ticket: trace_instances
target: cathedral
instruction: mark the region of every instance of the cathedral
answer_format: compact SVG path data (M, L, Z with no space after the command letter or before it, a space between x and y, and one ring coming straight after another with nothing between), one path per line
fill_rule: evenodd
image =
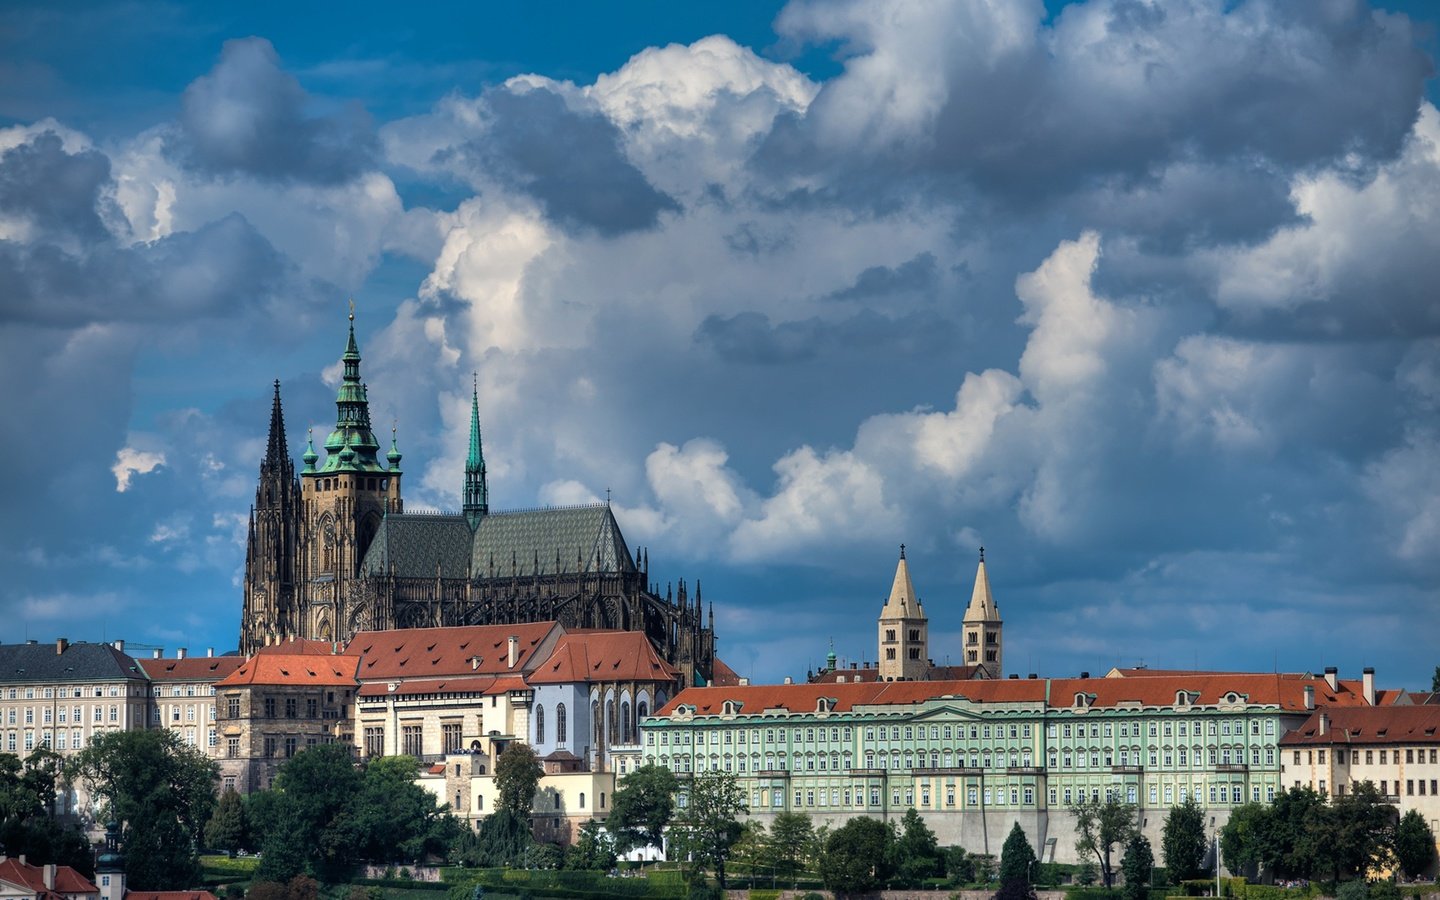
M287 448L279 382L275 382L267 445L249 523L240 646L243 655L293 637L344 643L360 630L556 621L567 627L643 631L660 655L682 673L683 686L710 684L715 670L713 608L704 612L698 581L692 597L683 581L663 594L650 582L648 552L632 555L609 505L505 511L490 510L477 397L473 394L461 513L404 512L401 457L394 435L383 458L371 423L352 311L336 403L337 420L320 457L309 440L298 476Z

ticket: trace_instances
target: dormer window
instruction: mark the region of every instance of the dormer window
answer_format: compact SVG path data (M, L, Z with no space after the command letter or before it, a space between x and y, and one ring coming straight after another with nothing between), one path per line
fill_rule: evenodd
M732 716L737 715L741 707L741 704L733 700L725 700L722 704L722 715L727 716Z
M832 712L834 708L834 699L822 697L817 699L816 713L825 713Z

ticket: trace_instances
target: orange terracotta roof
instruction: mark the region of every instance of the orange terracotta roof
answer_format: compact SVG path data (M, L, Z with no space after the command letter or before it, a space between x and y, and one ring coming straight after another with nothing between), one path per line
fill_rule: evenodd
M1280 745L1385 744L1440 744L1440 706L1387 706L1344 708L1318 710L1295 730L1286 734L1280 741ZM1320 720L1322 713L1326 718L1326 733L1320 734Z
M53 888L46 888L44 881L44 867L23 863L17 858L5 858L0 863L0 880L23 886L35 892L40 897L54 897L64 894L96 894L99 890L97 886L71 867L65 866L56 866Z
M168 682L173 681L214 681L227 676L240 667L246 660L241 656L222 656L218 657L188 657L184 659L137 659L138 663L152 681Z
M598 630L578 630L569 632L560 637L552 652L529 673L527 681L535 684L628 681L671 682L678 676L677 670L658 655L643 632Z
M361 658L359 676L364 681L471 674L498 674L529 669L534 663L534 652L552 632L562 628L555 621L504 625L437 627L357 632L345 650ZM513 670L508 664L508 638L513 635L519 638L517 665Z
M259 648L256 652L260 654L323 655L336 655L338 646L333 642L304 638L291 637L280 643Z
M711 686L738 686L740 682L740 677L731 667L718 657L713 661L711 682Z
M1086 707L1110 708L1133 702L1145 707L1172 707L1180 690L1194 695L1193 705L1215 705L1230 692L1248 698L1248 702L1297 712L1305 709L1304 687L1313 687L1315 705L1325 707L1366 706L1360 692L1342 681L1334 692L1323 679L1269 674L1216 674L1203 672L1139 678L1015 679L998 680L878 682L690 688L673 698L657 715L670 715L679 703L697 707L700 714L718 714L725 699L741 702L745 713L757 713L768 708L783 708L793 712L813 711L821 696L835 699L834 711L846 711L858 705L908 704L952 695L983 703L1016 702L1046 703L1053 709L1074 707L1076 694L1083 694Z
M818 673L809 679L809 683L829 683L872 682L879 680L879 667L854 667L847 669L842 668ZM931 665L927 674L926 681L950 681L979 680L986 676L981 666L937 666Z
M517 683L523 687L523 681L517 677L502 677L487 674L433 679L401 679L393 682L375 681L362 683L358 695L362 697L377 697L392 694L403 696L428 695L497 694L511 689L510 684ZM390 690L390 684L396 684L395 690Z
M231 674L216 684L217 688L239 687L251 685L320 685L355 686L358 657L343 654L322 656L311 654L292 655L271 653L253 655Z

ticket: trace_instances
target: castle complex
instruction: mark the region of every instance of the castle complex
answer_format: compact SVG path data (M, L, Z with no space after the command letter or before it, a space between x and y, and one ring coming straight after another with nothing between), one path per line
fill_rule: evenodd
M632 555L608 504L518 511L491 511L479 419L478 392L473 394L461 513L405 513L400 452L393 437L383 459L372 426L352 314L336 402L337 424L325 441L323 459L309 441L298 477L287 447L278 380L275 385L267 445L249 525L240 644L243 655L294 637L343 643L362 630L556 621L569 628L601 628L643 632L663 659L679 671L682 686L710 684L714 668L713 610L704 611L698 582L692 598L683 581L662 597L649 580L649 554Z

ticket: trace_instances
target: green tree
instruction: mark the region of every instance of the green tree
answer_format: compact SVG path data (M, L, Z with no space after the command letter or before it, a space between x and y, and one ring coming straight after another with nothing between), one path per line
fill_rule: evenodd
M1161 849L1168 879L1171 884L1179 885L1182 881L1200 877L1203 873L1201 868L1208 843L1205 831L1205 812L1195 797L1191 796L1170 810L1163 828Z
M810 852L814 834L813 824L809 816L799 813L786 811L776 815L771 826L768 842L768 861L772 867L775 876L779 879L792 882L802 869L805 859Z
M211 817L206 825L204 834L207 847L222 850L233 853L245 846L248 839L248 834L244 799L232 788L227 788L222 794Z
M262 881L286 882L304 873L331 884L345 881L355 869L364 837L356 814L357 798L361 795L363 783L348 746L337 744L310 746L287 761L279 770L272 789L267 812L272 818L266 825L262 860L255 876Z
M872 890L888 877L894 833L883 823L870 817L859 817L851 819L831 834L825 848L821 874L825 886L840 896L866 893Z
M508 745L495 762L494 782L497 793L497 809L506 810L521 816L528 816L531 811L537 786L543 774L543 768L535 752L528 744L517 741Z
M741 832L731 850L732 869L737 869L743 866L750 872L753 879L769 876L774 884L774 870L771 844L764 825L753 820L747 820L741 823Z
M638 845L661 846L664 831L674 815L674 797L678 789L676 777L668 768L652 764L637 769L622 779L613 795L607 825L625 845L624 849Z
M1225 865L1233 871L1252 866L1273 869L1280 852L1274 840L1273 814L1271 807L1257 802L1250 802L1237 807L1232 813L1220 836L1220 849Z
M1437 666L1432 677L1432 685L1431 687L1432 693L1440 693L1440 666Z
M127 859L127 877L134 890L184 889L201 883L198 854L203 828L214 805L218 770L216 764L195 748L184 745L173 730L112 731L95 737L89 746L71 759L69 770L100 801L103 817L122 823L121 844Z
M733 774L712 771L696 775L688 786L687 801L681 809L672 832L672 840L681 854L696 864L699 870L712 869L722 890L726 884L725 867L732 847L740 835L739 817L747 812L744 792Z
M1096 799L1083 799L1072 807L1076 820L1076 851L1082 858L1094 856L1099 866L1104 886L1108 888L1113 886L1114 871L1112 865L1112 852L1115 845L1127 843L1135 828L1136 807L1112 796L1103 801Z
M1019 880L1028 885L1032 884L1031 867L1036 860L1033 848L1020 825L1017 821L1013 826L1002 847L999 877L1003 887L1005 882Z
M1153 853L1149 841L1136 830L1131 835L1126 845L1126 849L1121 861L1121 868L1124 879L1123 895L1126 900L1146 900L1149 895L1149 888L1153 867Z
M62 757L43 747L30 753L23 762L14 754L0 754L0 843L11 856L25 855L34 864L55 864L71 866L87 876L93 874L93 857L88 840L75 824L62 823L55 813L55 798L64 780Z
M614 840L600 821L592 818L582 825L575 841L565 854L565 867L571 869L606 871L613 867L617 859Z
M1427 870L1436 858L1436 841L1432 830L1421 814L1416 809L1410 809L1400 820L1395 830L1394 841L1394 851L1399 866L1408 878L1414 879Z
M944 869L944 861L935 835L915 809L911 807L901 820L892 851L895 856L894 872L908 885L917 887L923 879L940 876Z
M951 846L944 849L945 870L951 886L958 886L976 881L976 875L974 857L961 846Z
M1343 876L1365 877L1369 871L1391 867L1396 813L1371 781L1363 781L1354 785L1347 794L1332 798L1325 815L1311 822L1310 834L1316 845L1314 853L1317 869L1313 874L1328 874L1331 880L1338 880Z
M449 811L438 806L434 795L414 782L419 763L412 757L403 755L370 760L363 773L361 792L356 799L355 814L362 843L359 849L361 858L377 862L397 863L423 860L427 854L443 852L461 828Z
M489 867L514 866L522 863L534 842L528 817L523 817L509 810L499 809L494 813L484 818L473 835L466 833L460 843L460 854L464 862L470 865Z

